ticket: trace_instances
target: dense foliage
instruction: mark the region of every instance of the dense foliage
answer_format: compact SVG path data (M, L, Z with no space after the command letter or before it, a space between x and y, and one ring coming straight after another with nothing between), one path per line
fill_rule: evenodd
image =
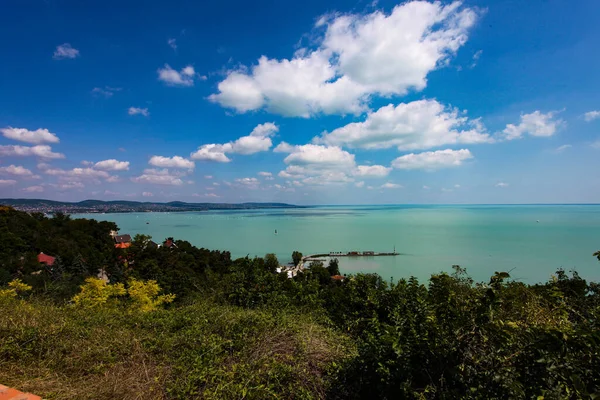
M275 272L280 263L274 255L231 260L229 253L198 248L177 239L174 246L157 247L148 236L136 236L128 249L115 249L108 234L114 224L71 219L60 214L53 218L23 214L7 208L0 211L0 243L13 247L0 249L5 284L16 277L34 288L0 300L0 381L53 398L330 398L334 399L391 398L532 398L536 399L589 398L600 395L600 286L560 270L545 284L529 285L511 280L509 274L499 271L485 283L474 283L462 268L454 265L454 273L433 275L425 285L413 278L391 283L374 274L358 274L340 279L336 260L325 266L316 262L293 279ZM93 299L130 294L130 303L103 302L104 306L83 309L67 299L86 293L78 287L87 277ZM29 263L38 250L61 257L62 273L47 267L39 275L30 275L37 267ZM160 289L177 297L163 310L157 304ZM103 267L111 278L110 286L88 278ZM130 307L136 294L151 308ZM119 377L128 384L119 392ZM40 232L53 233L41 240ZM70 244L68 251L62 248L64 241Z

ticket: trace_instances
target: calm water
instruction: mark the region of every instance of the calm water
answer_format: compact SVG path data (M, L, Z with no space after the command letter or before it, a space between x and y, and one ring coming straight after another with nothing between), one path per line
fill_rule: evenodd
M545 281L557 268L574 269L587 279L600 280L600 262L591 256L593 252L600 249L600 205L566 205L528 206L371 206L319 207L303 209L173 213L81 214L76 217L103 219L116 222L122 233L151 235L158 242L169 236L188 241L197 246L230 251L233 257L260 256L270 252L275 253L282 263L290 261L292 251L298 250L305 254L355 250L392 251L394 247L404 255L394 257L340 258L341 273L375 272L386 278L396 279L413 275L422 280L439 271L451 271L451 265L456 264L466 267L470 275L477 280L487 280L494 271L511 271L512 277L530 283Z

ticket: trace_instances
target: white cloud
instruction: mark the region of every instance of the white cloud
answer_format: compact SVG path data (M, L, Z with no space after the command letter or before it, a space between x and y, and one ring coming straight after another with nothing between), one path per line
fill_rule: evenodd
M90 168L74 168L70 170L65 170L58 168L48 168L43 170L43 172L48 175L55 176L59 176L71 178L82 179L108 179L110 176L108 172L94 169Z
M112 183L119 182L120 182L121 179L117 176L108 176L110 177L106 178L106 182Z
M195 160L201 160L226 163L232 161L225 155L225 151L230 151L230 146L227 146L219 144L207 144L199 147L197 151L191 153L190 157Z
M64 43L64 44L57 46L57 47L53 55L53 58L57 60L64 59L73 59L79 56L80 54L79 50L74 48L68 43Z
M36 186L32 186L21 189L21 191L28 193L40 193L44 191L44 189L43 187L39 185L34 185Z
M142 108L134 107L130 107L128 110L128 114L131 115L142 115L146 117L148 117L150 114L148 108Z
M274 152L289 153L290 153L294 150L294 146L291 145L285 142L280 142L273 150Z
M259 174L257 175L264 177L272 177L272 173L270 172L266 172L262 171L257 173Z
M365 165L361 165L356 168L354 175L364 177L384 177L388 175L392 168L387 167L380 165L373 165L369 166Z
M121 194L118 192L114 192L109 190L105 190L103 195L114 196Z
M392 167L399 169L407 169L405 170L417 169L434 170L444 168L460 166L465 161L474 157L468 149L455 150L447 149L437 151L420 153L416 154L412 153L399 157L392 161Z
M197 160L203 160L219 162L227 162L232 161L227 157L226 153L235 153L245 155L254 154L258 152L267 151L272 147L272 141L270 137L276 134L279 129L274 123L268 122L266 123L257 125L249 135L241 137L234 141L223 144L208 144L200 146L197 151L191 154L191 158Z
M211 95L209 99L226 107L242 112L264 108L281 115L306 117L320 113L331 114L359 113L365 110L371 95L404 95L411 89L421 90L426 87L428 73L446 65L450 59L467 40L469 30L474 24L477 17L475 10L460 7L459 1L445 6L438 2L415 1L397 5L388 16L379 10L366 15L354 14L333 14L320 18L315 28L323 33L317 38L317 49L298 49L292 59L270 59L263 55L255 66L229 71L227 78L218 84L218 93Z
M12 164L6 167L0 167L0 175L10 175L17 176L25 178L31 178L36 179L41 178L37 175L36 175L30 170L21 166L17 166Z
M472 63L470 66L470 68L474 68L477 64L483 52L483 50L479 50L475 52L472 58Z
M428 186L424 185L422 188L425 190L429 190L431 188Z
M388 182L384 184L379 188L384 189L396 189L404 187L401 185L389 182Z
M295 180L302 180L303 183L309 185L342 184L354 181L352 175L355 170L356 165L354 156L338 147L334 146L325 146L310 144L298 146L284 145L290 154L283 161L288 165L285 170L279 172L279 176L283 178Z
M110 159L106 160L100 161L94 164L94 168L97 169L109 171L118 171L129 170L130 163L127 161L119 161L115 159Z
M132 177L131 180L136 183L154 184L163 185L168 185L179 186L185 184L181 178L181 177L185 176L185 173L178 172L165 169L160 170L158 169L145 169L142 175L136 177Z
M249 178L241 178L235 179L236 182L244 184L248 184L252 185L260 183L257 178L251 177Z
M507 183L503 182L499 182L494 186L499 187L507 187L510 185Z
M206 179L210 179L208 180L213 179L213 176L211 175L205 175L204 178Z
M360 181L355 183L355 187L360 188L364 187L364 183L365 185L364 181Z
M592 111L590 111L585 113L584 116L585 121L589 122L595 120L595 119L600 118L600 111L596 110Z
M4 146L0 146L0 156L35 156L40 158L49 159L60 159L65 158L64 154L52 152L51 146L45 145L38 145L30 147L17 145L6 145Z
M158 79L163 82L169 86L189 87L194 85L194 81L195 71L193 66L189 65L181 69L179 72L173 69L166 63L164 68L159 68L157 72L158 72Z
M92 89L92 94L96 95L97 96L103 96L107 98L108 98L112 97L115 93L120 91L122 90L121 88L105 86L104 88L96 87Z
M597 141L591 144L591 147L598 149L600 149L600 140Z
M396 106L390 104L368 114L363 122L355 122L326 133L314 139L314 142L340 146L343 145L352 148L379 149L396 147L400 150L424 149L452 144L489 143L494 141L486 131L479 119L470 120L455 108L446 107L435 100L420 100L407 103L402 103Z
M58 137L53 133L50 132L46 129L39 129L32 131L22 128L17 128L7 127L0 130L5 138L34 144L49 143L59 143L60 141Z
M242 137L233 142L228 143L231 147L231 152L246 155L253 154L258 152L267 151L271 148L272 144L270 137L277 133L279 129L274 123L264 123L256 126L250 134L250 135Z
M507 140L512 140L521 138L523 135L528 134L532 136L543 137L548 137L554 135L558 129L565 124L563 120L554 118L556 112L549 112L544 114L539 111L534 111L533 113L527 114L522 114L519 125L509 124L506 127L503 132L503 138Z
M190 169L194 169L195 165L193 161L187 159L180 156L167 157L159 156L152 156L149 161L149 164L155 166L160 167L181 168Z
M174 50L178 49L177 48L176 39L174 38L169 38L167 42L170 47Z
M454 188L459 188L462 186L458 184L456 184L455 183Z
M569 144L565 144L565 145L560 146L557 148L555 150L556 153L561 153L568 149L572 147L573 146Z
M146 191L142 193L142 196L145 197L152 197L155 195L151 192L148 192Z
M325 168L332 167L332 166L341 168L348 167L353 167L355 162L354 155L347 152L336 146L325 146L310 144L299 146L295 146L289 155L284 160L285 164L300 165L318 165Z
M15 180L8 180L0 179L0 187L11 186L16 184L18 182Z
M214 193L207 193L203 194L195 193L191 195L194 197L203 197L216 198L217 198L221 197Z
M85 187L85 186L82 182L76 181L67 181L57 184L47 184L50 186L60 190L81 189Z
M213 182L213 186L220 186L220 183L216 182Z

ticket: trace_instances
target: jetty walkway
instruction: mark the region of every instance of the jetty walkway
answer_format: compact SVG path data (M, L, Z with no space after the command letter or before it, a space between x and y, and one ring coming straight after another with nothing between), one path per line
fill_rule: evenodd
M323 257L335 258L342 257L364 257L387 256L396 256L402 254L395 251L395 247L393 252L356 251L342 252L338 252L320 253L308 255L303 257L298 265L293 268L297 271L302 271L306 262L316 261L320 261L322 262L326 261Z

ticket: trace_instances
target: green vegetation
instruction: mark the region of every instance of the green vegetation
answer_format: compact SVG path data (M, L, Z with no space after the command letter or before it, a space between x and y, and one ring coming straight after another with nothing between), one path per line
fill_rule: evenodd
M274 398L387 399L594 398L600 394L600 285L560 270L547 283L532 285L512 281L506 272L498 272L485 283L474 283L462 268L454 265L454 273L433 275L425 285L413 278L391 283L374 274L358 274L337 280L330 277L339 274L338 262L315 263L292 279L273 271L280 263L272 253L262 258L231 259L229 253L197 248L179 239L172 248L154 246L147 236L136 236L128 249L115 249L108 235L114 224L72 219L60 214L50 219L5 208L0 210L1 292L10 294L0 298L0 382L53 399L105 399ZM41 267L34 261L38 250L59 257L53 267ZM103 267L111 278L110 284L92 277Z

